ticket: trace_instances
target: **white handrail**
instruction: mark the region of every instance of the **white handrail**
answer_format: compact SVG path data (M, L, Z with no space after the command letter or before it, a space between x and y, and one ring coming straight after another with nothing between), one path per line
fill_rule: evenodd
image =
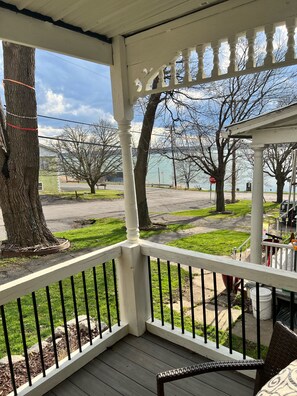
M297 292L297 273L280 270L257 264L243 262L224 257L211 255L206 254L168 246L161 245L148 241L140 240L141 251L144 255L158 258L169 261L207 270L218 273L235 276L239 278L246 279L264 284L270 286L278 288L284 288L291 291Z

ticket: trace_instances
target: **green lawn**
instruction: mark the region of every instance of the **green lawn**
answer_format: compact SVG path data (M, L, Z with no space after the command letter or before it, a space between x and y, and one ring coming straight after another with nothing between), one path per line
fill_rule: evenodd
M68 192L64 192L52 194L42 194L41 192L41 195L46 195L51 196L57 198L71 200L113 200L123 198L123 191L117 190L96 190L96 194L91 194L89 189L88 191L77 191L77 193L74 191Z
M216 255L223 255L230 256L232 249L239 246L249 237L249 233L229 230L219 230L213 232L198 234L176 240L172 241L168 245L180 248Z
M94 224L82 228L74 229L68 231L58 232L54 233L58 237L68 239L71 243L71 250L81 250L86 248L103 247L111 245L126 240L126 230L124 221L116 218L104 218L96 220ZM141 231L140 234L141 238L146 238L153 235L159 234L163 232L175 231L181 229L191 228L191 225L174 224L168 225L165 229L154 231Z
M251 200L242 200L238 202L233 204L227 204L225 207L226 212L230 212L232 213L216 214L215 211L215 205L207 208L192 210L173 212L170 214L180 216L203 217L207 217L211 216L212 218L219 219L227 218L232 217L238 217L245 216L251 212ZM266 202L264 205L264 211L267 212L271 211L280 205L275 203L270 202Z

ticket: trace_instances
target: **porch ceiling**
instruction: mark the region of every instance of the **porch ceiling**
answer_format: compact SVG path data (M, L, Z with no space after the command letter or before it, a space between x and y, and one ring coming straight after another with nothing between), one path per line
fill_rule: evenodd
M232 124L228 126L223 134L226 138L228 136L232 138L245 138L249 139L252 138L254 144L270 144L293 143L297 142L297 103L295 103L281 108L241 122Z

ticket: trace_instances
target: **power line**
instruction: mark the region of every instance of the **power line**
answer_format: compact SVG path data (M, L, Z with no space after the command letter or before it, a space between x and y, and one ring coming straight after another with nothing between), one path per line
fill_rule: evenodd
M101 125L97 123L91 123L80 121L73 120L67 119L51 116L39 114L37 114L38 117L47 119L65 122L73 123L79 125L92 126L96 126L100 127L104 129L109 129L118 131L119 129L116 127ZM141 134L141 132L140 131L130 130L130 132L135 133ZM164 137L164 135L160 134L153 134L153 136ZM5 109L6 108L6 104L4 104Z
M40 138L52 140L55 140L60 141L72 143L82 144L95 146L106 147L116 148L121 149L121 146L119 145L111 145L98 143L90 142L86 142L68 139L55 137L48 137L40 135L37 136Z

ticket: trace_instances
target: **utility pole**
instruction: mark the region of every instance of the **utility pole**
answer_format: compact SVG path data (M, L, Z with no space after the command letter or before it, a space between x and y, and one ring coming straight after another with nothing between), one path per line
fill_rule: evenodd
M177 179L176 174L175 157L174 149L173 132L173 128L171 124L170 129L171 147L172 160L173 166L174 185L175 188L177 188Z

